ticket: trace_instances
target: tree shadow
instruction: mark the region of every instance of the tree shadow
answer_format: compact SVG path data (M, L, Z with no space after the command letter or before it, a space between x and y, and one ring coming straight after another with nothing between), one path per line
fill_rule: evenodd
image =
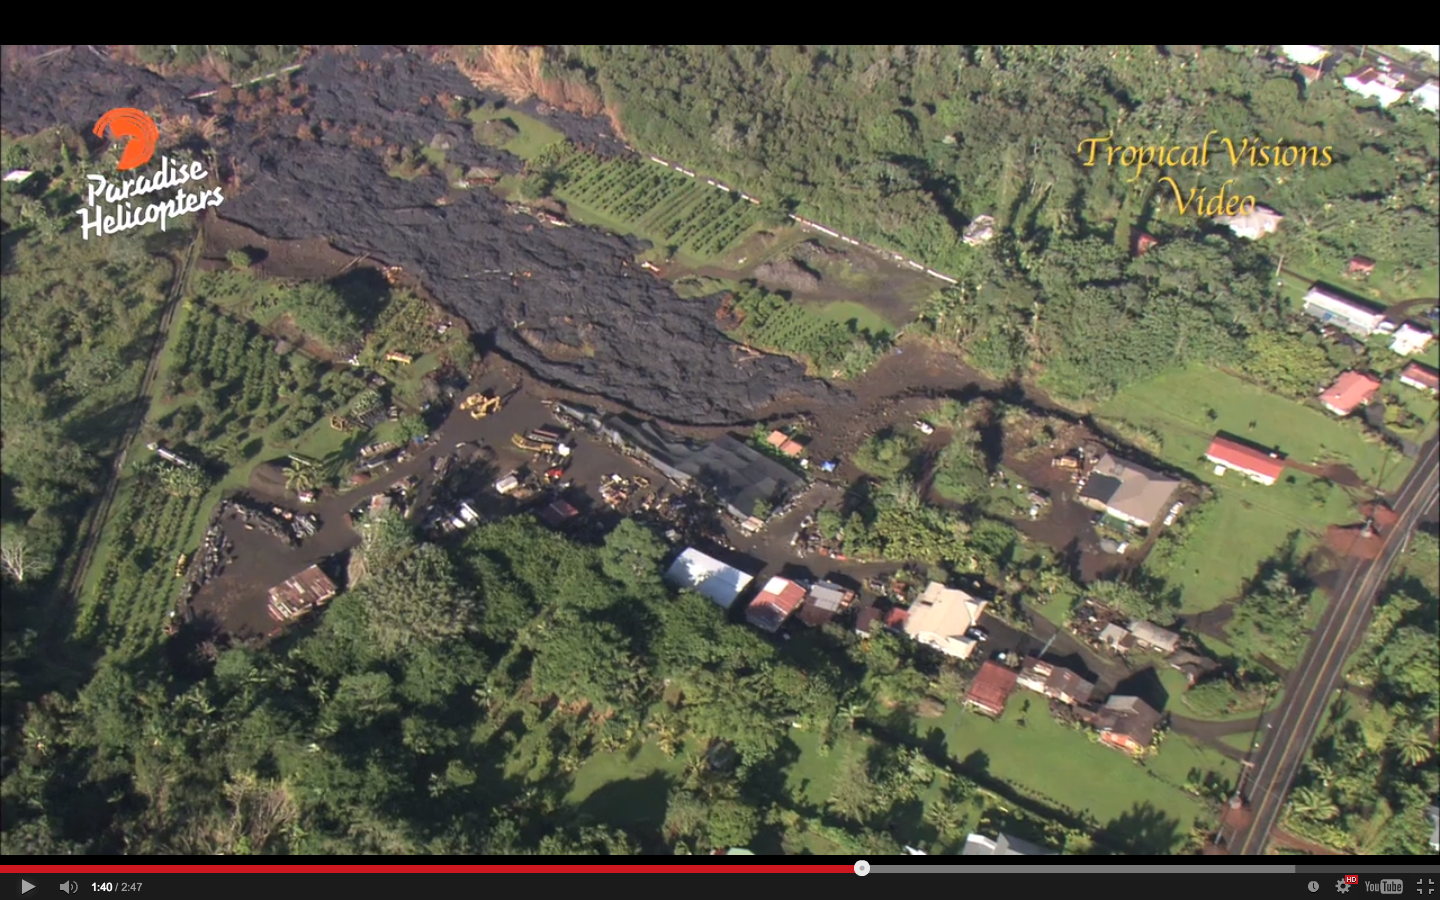
M341 297L347 306L364 323L369 324L373 322L390 294L390 285L382 273L375 269L366 267L357 267L331 280L329 284Z
M1127 812L1103 826L1096 835L1092 855L1171 855L1175 846L1181 839L1181 823L1149 803L1137 803Z
M990 757L983 750L975 750L966 756L959 764L959 770L966 776L977 780L984 778L988 775L988 768L990 764Z
M671 784L669 777L658 771L641 778L620 780L607 783L589 795L576 809L579 816L600 823L622 828L631 833L644 836L647 841L658 839L665 820Z

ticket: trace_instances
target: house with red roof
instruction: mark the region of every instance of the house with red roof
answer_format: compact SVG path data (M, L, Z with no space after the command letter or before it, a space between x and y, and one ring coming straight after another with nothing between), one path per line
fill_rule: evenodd
M1325 408L1338 416L1347 416L1370 401L1381 388L1381 383L1371 376L1353 371L1349 371L1344 373L1330 386L1320 393L1320 402Z
M1206 452L1206 459L1215 464L1215 475L1223 475L1226 470L1237 471L1264 485L1274 485L1286 467L1277 453L1268 452L1224 435L1216 435Z
M1018 680L1018 672L994 661L987 661L980 668L972 680L964 701L966 706L974 708L987 715L997 717L1002 715L1009 697L1016 687Z
M1419 363L1412 362L1401 371L1399 380L1404 384L1433 394L1440 393L1440 372Z
M772 633L777 632L806 598L806 590L796 583L780 577L772 577L745 610L746 619L753 625L762 630Z

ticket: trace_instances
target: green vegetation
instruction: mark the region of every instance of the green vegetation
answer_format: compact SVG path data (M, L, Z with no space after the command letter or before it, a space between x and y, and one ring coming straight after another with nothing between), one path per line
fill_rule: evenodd
M24 182L0 185L0 216L3 220L4 289L0 304L0 462L0 553L5 609L0 635L4 650L5 728L15 725L11 716L33 692L74 678L66 652L49 638L68 629L74 609L64 600L77 549L88 529L109 468L126 434L144 412L137 403L147 363L164 310L167 284L192 238L185 219L165 233L149 227L90 241L82 240L74 210L82 201L86 173L102 162L88 158L85 142L66 132L54 131L24 140L3 140L3 169L24 168L35 173ZM184 504L157 496L144 502L155 508Z
M606 160L568 145L547 153L543 162L537 160L531 167L540 170L537 185L526 189L564 201L577 218L650 240L658 247L665 248L666 255L700 263L720 257L761 220L761 211L735 194L722 192L696 179L641 158L627 157Z
M136 57L143 63L167 70L192 71L199 69L216 72L237 81L264 76L294 63L301 50L299 45L135 45L133 49Z
M532 117L506 106L488 106L469 112L468 117L474 124L474 135L477 142L503 149L525 160L537 158L554 145L564 140L563 135L548 125Z
M893 479L910 470L921 447L920 441L914 433L898 426L868 438L856 452L854 460L856 466L869 473L881 478Z
M733 337L761 349L793 355L806 360L821 377L853 379L864 373L890 345L888 333L874 333L860 329L855 320L841 324L816 312L804 305L754 286L746 286L736 292L730 309L739 322L731 330Z
M115 661L140 657L158 646L164 626L178 599L178 585L174 570L187 542L206 512L205 496L208 485L204 480L177 490L166 483L183 471L163 462L141 468L123 485L105 529L108 540L101 546L82 597L74 636L88 644L102 648Z
M1426 855L1431 827L1423 817L1440 787L1440 765L1435 753L1434 726L1440 711L1440 644L1435 640L1440 615L1440 539L1431 528L1416 531L1395 575L1383 590L1363 646L1351 657L1350 681L1370 687L1371 699L1364 703L1347 694L1335 700L1329 717L1293 790L1287 810L1286 828L1298 835L1345 852L1372 855Z
M1204 611L1239 595L1241 583L1297 529L1313 542L1328 524L1349 524L1356 520L1355 503L1337 484L1297 469L1270 487L1252 483L1236 472L1216 477L1202 457L1213 435L1222 431L1279 451L1287 458L1304 465L1347 464L1367 483L1391 486L1403 478L1405 468L1399 455L1361 431L1358 423L1337 421L1323 411L1276 396L1230 375L1195 366L1135 385L1096 411L1101 424L1125 423L1129 430L1144 429L1158 436L1153 450L1165 461L1213 486L1215 498L1182 513L1176 527L1185 529L1183 540L1163 538L1145 568L1178 593L1181 610Z
M204 274L197 282L196 292L208 301L251 319L264 327L279 331L292 330L319 343L323 349L338 353L351 348L363 337L365 324L376 310L367 307L381 299L369 291L364 297L347 297L333 285L303 282L295 283L263 279L246 270L232 269Z
M711 603L693 594L671 595L658 578L665 545L627 520L599 548L571 543L522 517L476 529L452 549L416 542L399 519L367 529L359 586L333 601L322 620L266 650L228 650L213 667L157 677L156 659L121 667L112 656L73 704L53 697L35 707L2 794L7 805L6 851L373 852L473 852L626 853L743 845L765 852L804 846L896 852L902 840L959 840L950 803L970 804L983 819L1010 807L970 750L988 747L1005 777L1032 783L1021 804L1035 829L1077 830L1044 794L1086 806L1096 825L1148 804L1167 829L1204 811L1178 790L1137 778L1132 763L1036 716L1026 740L1000 737L1016 724L950 720L950 754L929 752L904 735L865 751L859 735L879 726L893 697L915 697L925 680L912 646L897 639L817 635L789 654L751 629L730 625ZM1057 763L1089 752L1109 790L1075 790L1087 779L1036 777L1041 768L1010 764L1008 754L1023 752ZM791 772L830 769L837 774L818 806ZM1108 851L1133 850L1156 837L1100 827ZM26 802L37 796L65 796L41 809ZM903 837L884 830L891 821L905 821ZM856 779L879 789L856 793Z
M1403 103L1386 112L1360 101L1330 77L1300 92L1289 68L1256 64L1262 48L1206 48L1202 66L1187 52L1112 46L584 46L556 48L551 57L558 72L594 83L634 144L857 238L905 253L961 280L925 316L985 370L1001 376L1043 366L1045 386L1059 397L1100 398L1182 362L1240 363L1247 337L1273 329L1285 310L1272 288L1276 256L1327 273L1357 253L1379 260L1402 297L1426 296L1440 266L1433 225L1440 203L1429 181L1440 147L1430 114ZM1167 175L1215 191L1224 178L1236 177L1229 191L1253 195L1287 215L1280 232L1260 245L1205 235L1204 220L1178 214L1170 190L1157 180ZM1205 171L1086 166L1076 147L1086 138L1109 135L1116 146L1196 145L1213 129L1212 167ZM1285 170L1216 166L1222 138L1253 137L1332 149L1333 165ZM996 218L997 238L980 251L962 245L959 231L982 213ZM1161 244L1139 259L1129 259L1131 224L1160 236Z

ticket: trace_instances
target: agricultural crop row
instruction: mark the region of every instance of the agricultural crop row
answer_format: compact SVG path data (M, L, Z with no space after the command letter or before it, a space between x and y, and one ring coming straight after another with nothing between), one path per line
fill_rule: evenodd
M823 317L779 295L756 289L743 292L737 297L733 310L744 318L736 331L736 336L759 348L808 359L822 375L852 377L858 375L875 360L887 341Z
M667 168L634 158L601 160L591 154L576 152L561 161L557 168L563 177L561 193L641 234L699 257L715 257L736 243L758 221L755 207L731 193L726 193Z
M173 496L148 478L136 478L130 485L122 506L107 525L112 541L99 578L84 604L78 629L111 654L130 659L143 654L159 642L170 611L174 609L178 587L174 566L200 515L205 498Z
M208 309L198 309L187 316L173 337L173 376L181 378L193 374L228 401L244 411L255 411L269 406L279 399L284 377L280 355L274 352L270 340L250 325L242 324Z

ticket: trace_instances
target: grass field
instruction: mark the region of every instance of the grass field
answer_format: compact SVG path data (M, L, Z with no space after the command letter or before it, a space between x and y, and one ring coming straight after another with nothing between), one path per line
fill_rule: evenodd
M1041 702L1033 702L1024 727L1018 725L1021 698L1012 698L1007 716L998 721L962 711L953 703L941 718L919 722L922 740L936 727L944 734L946 751L956 761L987 759L986 772L995 779L1021 788L1024 793L1051 804L1085 812L1104 825L1147 803L1186 830L1195 817L1209 814L1203 803L1180 788L1192 767L1224 777L1231 777L1229 763L1217 752L1199 746L1178 735L1168 735L1158 754L1143 768L1122 753L1092 741L1087 734L1056 723Z
M564 140L563 135L540 120L508 107L497 109L487 107L470 112L468 118L474 123L478 124L494 120L506 120L519 131L514 137L499 146L503 149L522 159L530 159L546 148Z
M1301 308L1300 299L1315 282L1322 282L1359 297L1388 306L1396 303L1421 297L1430 298L1440 296L1440 269L1430 268L1411 273L1401 273L1396 265L1382 260L1378 261L1375 269L1369 276L1357 277L1346 274L1347 260L1303 261L1291 256L1285 259L1285 270L1304 277L1298 279L1291 275L1282 275L1284 283L1281 293L1289 300L1294 311L1299 312Z
M1261 445L1277 448L1284 456L1303 464L1345 463L1369 483L1392 487L1402 480L1408 468L1398 454L1360 432L1358 422L1342 422L1315 408L1293 402L1214 369L1193 366L1130 388L1096 411L1101 422L1119 422L1159 434L1162 458L1215 488L1216 496L1185 543L1164 559L1150 561L1146 567L1180 591L1182 612L1204 611L1236 597L1243 582L1297 530L1305 533L1310 547L1328 525L1348 523L1355 519L1355 501L1341 488L1331 488L1298 470L1268 488L1233 473L1216 477L1202 456L1215 432L1224 431Z
M822 304L802 304L812 309L823 318L844 325L854 322L857 331L868 331L873 334L894 333L896 326L871 309L859 303L847 301L839 301Z

